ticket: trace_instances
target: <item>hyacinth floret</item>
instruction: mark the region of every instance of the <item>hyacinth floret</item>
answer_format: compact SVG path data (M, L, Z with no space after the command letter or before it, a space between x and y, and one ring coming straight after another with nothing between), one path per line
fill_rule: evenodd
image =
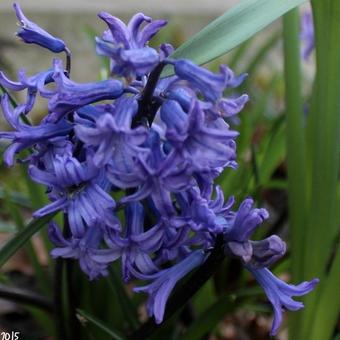
M28 172L32 180L45 186L50 203L34 212L34 216L38 218L59 210L64 214L66 233L54 221L49 224L49 236L55 247L51 252L51 256L78 260L81 270L92 280L107 275L109 266L116 261L121 261L123 281L138 279L149 281L142 287L136 287L135 291L148 293L147 309L150 315L155 317L157 323L162 322L168 298L179 280L203 264L216 244L217 238L222 238L225 256L238 257L260 283L274 308L275 316L272 334L276 333L281 322L283 309L296 310L303 306L290 297L312 291L317 279L296 286L287 284L275 277L267 268L285 254L286 244L276 234L261 241L250 240L252 233L269 215L265 209L254 208L252 198L246 198L236 210L233 196L225 199L223 191L214 181L226 168L237 169L236 141L238 134L227 121L241 111L249 99L247 94L238 94L237 89L247 74L237 75L223 64L217 74L188 60L171 58L173 47L167 43L155 48L148 46L149 41L167 22L163 20L153 20L139 12L127 24L103 11L98 16L109 26L102 36L96 38L96 51L110 60L110 75L109 79L82 84L71 80L69 59L65 66L60 58L53 59L51 68L29 77L21 70L16 81L11 80L0 70L0 84L9 92L26 91L26 101L13 108L7 93L1 96L1 107L5 118L13 130L0 132L0 139L9 141L4 157L7 166L13 166L17 158L28 164ZM37 44L55 53L68 50L65 43L26 19L18 4L15 9L22 27L18 34L25 42ZM37 96L47 101L47 113L39 123L32 125L27 121L34 108ZM166 78L160 77L164 66L173 69L173 75ZM124 210L124 223L117 217L120 209ZM223 96L226 89L235 93L227 97Z

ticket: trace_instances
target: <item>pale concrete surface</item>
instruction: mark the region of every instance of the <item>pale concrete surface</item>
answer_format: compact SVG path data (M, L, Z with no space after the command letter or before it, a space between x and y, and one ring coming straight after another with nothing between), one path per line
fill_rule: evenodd
M28 11L41 12L57 11L62 12L97 12L101 10L105 10L116 11L120 13L129 13L139 11L143 11L149 13L157 13L178 14L195 15L198 13L203 13L206 15L213 15L218 14L224 11L234 4L238 2L237 0L172 0L165 1L157 0L94 0L36 0L21 0L19 2L23 8ZM0 11L10 11L13 1L11 0L0 0Z

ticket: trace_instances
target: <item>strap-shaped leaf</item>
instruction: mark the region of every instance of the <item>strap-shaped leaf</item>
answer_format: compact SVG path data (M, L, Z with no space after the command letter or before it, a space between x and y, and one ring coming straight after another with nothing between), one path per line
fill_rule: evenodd
M0 267L5 264L8 259L15 254L15 252L21 248L27 241L45 225L57 214L55 212L38 219L32 221L23 229L16 233L14 237L9 240L0 250Z
M224 54L248 39L290 10L303 3L307 0L241 0L239 4L233 7L208 25L182 45L173 53L171 57L176 58L188 58L198 64L204 64ZM164 75L170 75L170 69L166 68Z
M137 313L136 309L133 304L126 291L121 278L117 273L115 268L112 265L109 269L109 274L108 281L111 288L121 308L121 310L125 317L127 322L133 330L137 329L139 325Z
M84 311L80 309L77 309L77 312L80 317L84 319L100 329L111 339L119 340L123 340L124 336L122 335L117 331L110 328L100 320Z

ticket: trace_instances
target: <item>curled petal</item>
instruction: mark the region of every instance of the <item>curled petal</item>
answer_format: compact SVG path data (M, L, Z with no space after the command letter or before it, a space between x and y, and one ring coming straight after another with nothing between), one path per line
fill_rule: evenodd
M134 288L134 292L145 292L149 294L147 306L149 315L155 317L156 323L160 323L162 322L167 301L171 293L177 282L192 270L200 265L204 262L205 256L203 251L198 250L193 252L182 261L169 268L158 273L156 279L151 284L141 287Z
M267 268L256 269L256 268L249 266L245 266L253 275L264 290L274 309L274 319L270 335L273 336L277 333L282 321L282 314L284 309L295 311L303 308L303 304L292 299L293 296L301 296L311 292L319 281L317 278L310 281L302 282L301 284L297 285L288 284L274 276Z
M106 12L100 12L98 15L101 19L105 21L109 28L111 33L111 37L116 44L120 44L124 46L126 48L128 48L130 44L129 39L129 33L125 24L119 19L113 16Z
M208 70L199 66L188 60L174 60L174 67L176 75L180 78L188 81L195 89L199 90L204 97L209 101L214 102L221 97L227 81L225 71L219 74L215 74Z
M166 20L159 19L161 20L155 20L149 23L141 30L138 33L137 39L136 39L139 46L144 46L151 40L154 35L158 33L159 30L167 24ZM169 51L169 47L167 47L167 51Z
M251 234L263 221L269 217L267 210L263 209L252 209L253 203L253 199L249 198L242 202L233 220L231 228L225 234L225 241L235 241L242 242L248 240Z
M226 118L234 116L237 114L244 108L245 104L249 101L249 97L246 93L241 96L236 98L223 98L218 104L218 109L221 113L222 116Z

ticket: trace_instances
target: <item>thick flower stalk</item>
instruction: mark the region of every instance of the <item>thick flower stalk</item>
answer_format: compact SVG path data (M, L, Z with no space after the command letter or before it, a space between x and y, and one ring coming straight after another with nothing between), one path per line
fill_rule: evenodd
M27 91L26 101L15 108L11 107L7 94L1 96L1 105L4 116L14 131L0 132L0 138L10 141L4 156L6 165L12 166L22 150L29 149L29 156L22 160L28 164L29 174L33 180L46 186L50 203L35 212L33 216L40 217L55 211L63 212L70 230L66 236L55 222L50 223L49 236L55 247L50 254L54 257L77 259L82 270L92 279L107 275L109 266L115 261L121 261L123 281L138 279L150 281L145 286L135 288L135 292L146 292L149 296L147 304L149 314L154 316L158 324L162 322L168 298L177 282L205 262L219 238L223 242L225 256L238 257L263 287L276 312L272 333L276 333L281 322L283 309L296 310L303 305L290 299L294 295L302 295L312 290L317 280L295 286L286 284L274 276L267 268L285 254L286 244L276 235L261 241L250 241L251 234L268 216L267 210L254 208L252 198L246 198L236 210L232 196L225 200L223 190L213 182L226 168L237 169L236 140L238 134L225 120L240 113L249 98L246 94L223 97L225 89L237 89L247 75L237 76L224 64L217 75L185 59L176 60L171 58L172 46L164 44L157 49L148 46L148 41L167 23L163 20L154 20L140 13L133 16L128 25L107 13L102 12L98 15L108 26L108 30L96 39L98 53L110 59L111 77L106 80L81 84L74 82L61 59L54 59L51 68L29 77L21 70L16 81L10 79L0 71L0 84L9 91ZM22 26L18 34L25 42L37 44L54 52L66 51L65 44L26 19L19 6L14 5ZM39 124L32 126L22 121L32 112L38 95L48 100L48 112ZM174 75L167 78L160 78L162 67L173 67ZM124 224L117 216L118 209L124 209L125 215ZM124 192L116 202L112 194L118 191Z

